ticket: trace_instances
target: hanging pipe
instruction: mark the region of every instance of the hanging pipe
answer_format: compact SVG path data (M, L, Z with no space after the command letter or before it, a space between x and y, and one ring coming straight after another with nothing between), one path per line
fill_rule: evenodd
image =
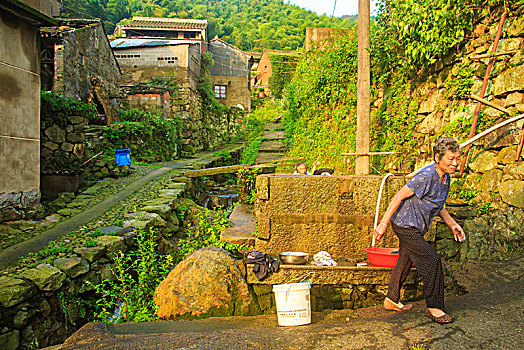
M517 121L524 118L524 113L514 117L497 124L490 128L480 133L466 141L460 144L460 148L466 147L477 140L494 131L506 125ZM395 174L388 173L383 178L380 186L376 204L376 207L374 223L374 230L378 224L378 220L380 205L381 198L384 186L387 178ZM416 170L405 177L413 177L420 169L418 170ZM372 247L376 246L375 245L375 238L373 233L372 242ZM428 164L429 165L434 164L434 161Z
M485 74L483 84L479 96L483 99L486 90L491 71L495 61L495 58L489 58L488 65ZM480 111L482 106L481 102L477 102L475 113L473 118L472 123L468 137L469 140L474 136ZM504 23L506 16L504 12L500 20L492 50L494 52L496 52ZM464 151L463 159L460 166L459 177L462 177L464 171L468 153L470 149L469 144Z

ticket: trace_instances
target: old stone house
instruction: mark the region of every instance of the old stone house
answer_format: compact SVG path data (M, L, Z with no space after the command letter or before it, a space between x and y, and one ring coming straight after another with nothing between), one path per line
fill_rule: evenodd
M264 89L264 91L268 96L272 94L270 83L274 73L278 71L277 75L279 80L283 80L289 82L293 76L299 56L299 53L294 51L288 51L264 49L257 67L257 73L254 79L256 87Z
M211 79L212 81L216 99L223 104L227 106L236 106L248 111L251 111L251 98L250 81L251 67L253 63L253 57L249 54L215 37L209 44L209 52L211 52L214 62L213 66L210 70Z
M43 89L52 91L66 98L75 98L87 103L95 103L100 118L94 123L103 124L109 124L113 121L117 121L116 108L119 96L119 84L121 76L120 68L114 56L101 21L97 19L71 19L59 18L57 26L41 28L42 46L42 85Z
M131 39L117 39L111 42L111 47L120 66L122 71L122 83L129 83L146 82L155 77L176 77L189 84L192 88L196 88L197 81L200 74L200 63L201 59L200 46L199 42L183 40L172 40L141 38L133 38Z
M42 0L38 1L22 0L1 0L0 5L0 161L1 166L0 187L0 221L14 220L30 216L31 211L40 201L40 166L39 162L40 144L40 52L39 27L57 24L51 17L59 15L60 5L57 0Z

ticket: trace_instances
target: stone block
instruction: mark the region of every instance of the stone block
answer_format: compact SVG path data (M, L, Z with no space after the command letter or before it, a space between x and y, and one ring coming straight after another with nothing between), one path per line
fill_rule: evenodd
M36 289L34 284L28 281L22 279L5 276L0 276L0 302L5 308L11 307L21 302L30 298L36 294Z
M68 142L75 143L81 143L85 141L85 135L81 133L68 133L66 138Z
M364 258L365 254L362 249L371 246L372 229L378 192L382 177L376 176L314 176L300 177L289 175L262 175L257 178L269 177L270 199L266 201L257 199L255 206L257 221L257 237L254 249L275 254L284 251L302 251L313 254L323 250L327 251L336 258L343 257L355 259ZM383 197L381 203L382 213L391 198L402 185L401 176L388 179L387 190L388 198ZM389 233L382 244L393 247L398 244L394 235ZM341 182L354 182L353 192L341 191ZM269 219L270 228L267 224Z
M499 96L507 94L516 91L520 91L524 90L524 79L521 78L524 76L524 65L518 65L520 66L513 67L506 70L495 79L494 86L494 92L495 96Z
M252 270L253 265L247 265L247 281L249 284L272 285L278 284L297 283L308 280L314 285L387 285L391 276L392 268L376 267L368 266L364 267L346 266L324 267L309 265L281 265L279 271L270 274L267 278L259 282ZM405 283L407 284L415 282L417 277L416 269L412 268Z
M6 350L14 350L19 349L19 331L17 330L13 330L13 331L0 334L0 348Z
M42 146L52 151L57 150L59 147L60 146L56 143L50 141L46 141L42 143Z
M510 107L515 105L520 104L524 101L524 93L518 92L515 92L508 94L504 102L504 107Z
M473 172L480 173L484 173L488 171L496 168L498 164L497 159L497 153L493 151L482 151L472 158L472 159L468 165Z
M125 251L125 242L122 237L114 236L102 236L95 239L98 245L105 248L106 256L111 257L118 253Z
M509 180L502 183L498 185L498 190L504 202L510 205L523 209L524 207L524 181L518 180Z
M52 142L60 144L61 143L65 141L65 136L66 132L56 125L52 125L52 126L46 129L45 129L44 133Z
M478 189L485 193L490 194L490 191L496 191L497 189L498 184L501 182L503 174L502 170L497 169L493 169L484 173L483 177L482 178L478 184L477 189Z
M91 263L96 260L97 260L103 255L105 251L105 247L80 247L74 249L74 253L78 254L81 257Z
M78 258L59 258L54 261L53 265L61 270L67 275L72 278L74 278L80 275L87 273L89 270L89 264L86 260L76 257Z
M57 268L48 264L40 264L36 267L25 271L20 274L21 277L32 281L40 290L45 291L54 291L59 289L62 285L66 278L66 275Z
M20 328L29 323L36 313L36 310L32 309L27 310L21 309L19 309L15 316L13 320L13 325L18 328Z
M518 50L520 47L522 39L518 38L508 38L506 39L502 39L499 41L498 50L503 51L511 51Z

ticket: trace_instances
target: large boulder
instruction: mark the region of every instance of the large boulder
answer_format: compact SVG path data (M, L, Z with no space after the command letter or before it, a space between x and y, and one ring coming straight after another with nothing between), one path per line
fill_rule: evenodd
M154 294L154 301L159 307L157 314L160 318L166 319L189 318L216 316L249 315L260 313L245 280L245 268L241 261L233 259L227 251L214 247L208 247L199 250L187 257L172 270L166 279L159 284Z

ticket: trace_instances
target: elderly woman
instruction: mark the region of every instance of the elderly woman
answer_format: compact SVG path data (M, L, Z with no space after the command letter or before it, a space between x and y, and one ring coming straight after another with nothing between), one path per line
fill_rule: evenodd
M293 174L294 175L311 175L307 169L307 167L305 163L300 163L298 164L297 164L296 168Z
M444 207L448 195L450 184L450 175L456 171L459 164L460 154L460 145L454 138L446 137L438 140L433 148L434 162L417 172L413 177L393 198L379 224L374 231L375 239L381 239L391 221L393 232L399 237L399 259L392 273L384 306L387 310L402 311L411 309L413 305L409 304L405 305L400 302L400 291L413 263L423 282L425 298L427 307L425 315L432 320L438 323L452 323L452 318L444 312L444 281L442 264L440 258L435 251L423 237L428 230L435 215L438 214L451 229L456 241L462 242L465 238L464 232L460 225L453 219Z

